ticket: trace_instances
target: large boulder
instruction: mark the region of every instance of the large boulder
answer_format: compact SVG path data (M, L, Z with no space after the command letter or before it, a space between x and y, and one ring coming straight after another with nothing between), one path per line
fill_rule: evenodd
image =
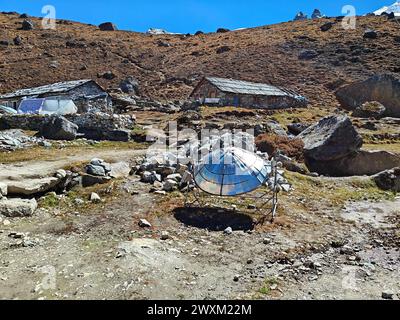
M310 171L325 175L334 176L352 176L373 175L385 170L400 166L400 155L385 151L372 151L360 150L339 159L327 161L317 161L313 159L306 159L307 166Z
M44 137L48 139L57 140L72 140L76 139L78 132L78 126L75 124L69 121L65 118L59 115L55 115L48 118L45 122L40 131L40 134Z
M308 18L307 14L304 14L304 13L300 11L301 12L298 12L294 18L294 22L295 21L307 20Z
M24 20L22 23L21 29L26 31L33 30L34 28L34 23L30 20Z
M319 19L325 17L319 9L314 9L314 10L311 16L312 19Z
M363 143L362 139L353 126L349 118L343 115L339 115L337 116L330 116L324 118L316 124L311 126L305 130L298 136L304 143L304 153L305 157L319 161L328 161L342 158L360 149Z
M16 198L8 199L4 198L0 200L0 214L9 217L18 217L31 216L37 208L37 203L35 199L22 199Z
M114 23L110 22L104 22L106 23L102 23L99 25L99 29L102 31L117 31L118 29Z
M400 117L400 77L388 74L381 75L377 75L364 81L358 82L339 88L336 92L336 96L341 105L348 110L353 110L355 109L364 103L370 101L376 101L384 105L386 109L385 116Z
M384 171L374 176L373 178L378 187L384 190L390 190L396 192L400 192L400 167L396 167L398 168L392 168L394 169Z
M12 195L25 196L31 196L45 193L46 192L57 189L67 178L67 174L65 170L59 169L53 176L49 176L33 175L28 178L23 178L16 180L17 179L10 180L6 182L8 187L8 194Z

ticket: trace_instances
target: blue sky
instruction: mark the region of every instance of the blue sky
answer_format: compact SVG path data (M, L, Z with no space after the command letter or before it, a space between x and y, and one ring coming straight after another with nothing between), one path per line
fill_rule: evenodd
M27 13L34 16L43 16L41 10L44 5L52 5L56 8L57 18L66 19L94 24L109 21L116 23L120 30L146 31L150 27L165 29L172 32L185 33L192 33L198 30L202 30L207 32L214 31L219 27L224 27L232 29L258 26L291 20L298 11L302 11L310 15L314 8L318 8L328 16L340 16L343 5L353 5L357 11L357 16L376 10L384 5L392 4L395 0L269 0L177 0L173 1L161 0L72 0L0 0L0 11L17 11L21 13Z

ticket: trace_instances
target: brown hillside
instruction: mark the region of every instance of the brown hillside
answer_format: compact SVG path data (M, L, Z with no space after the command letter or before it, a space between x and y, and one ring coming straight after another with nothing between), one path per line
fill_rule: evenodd
M103 32L95 26L66 21L58 21L56 31L40 29L40 19L33 19L37 29L30 31L19 30L22 20L18 15L0 14L0 40L9 41L9 45L0 45L0 92L4 93L19 88L41 85L58 81L86 78L93 78L106 88L116 87L121 79L131 74L140 81L143 95L159 99L185 99L202 75L211 75L263 82L293 88L309 98L313 106L334 107L338 105L332 92L335 88L343 83L365 78L379 72L400 72L400 24L383 17L359 17L356 30L344 30L335 18L292 22L226 33L218 33L187 37L174 35L152 36L134 32L118 31ZM301 60L297 57L302 49L317 50L318 56L311 60ZM363 33L368 27L378 31L378 39L363 39ZM98 79L97 74L110 70L117 76L112 80ZM328 21L336 22L331 30L322 33L320 26ZM19 35L23 38L22 46L13 45L13 39ZM216 50L226 45L230 50L218 54Z

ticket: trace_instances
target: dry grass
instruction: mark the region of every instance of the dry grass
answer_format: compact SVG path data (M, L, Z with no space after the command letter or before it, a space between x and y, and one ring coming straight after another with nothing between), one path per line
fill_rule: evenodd
M0 152L0 163L7 164L9 163L20 162L35 160L52 160L75 155L79 153L84 153L85 151L102 150L130 150L135 149L139 150L147 147L147 145L134 142L119 142L103 141L93 145L86 144L80 145L66 144L64 147L60 148L55 144L55 146L50 148L35 146L30 148L20 149L10 152Z
M271 156L275 154L279 150L284 154L299 161L303 160L303 151L304 143L299 139L289 139L288 137L268 134L262 134L256 138L255 142L257 149L263 152L267 152Z

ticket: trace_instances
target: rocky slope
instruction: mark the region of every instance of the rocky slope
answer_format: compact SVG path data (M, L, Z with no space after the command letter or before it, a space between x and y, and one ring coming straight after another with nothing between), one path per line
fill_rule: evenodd
M344 30L339 19L334 18L291 22L224 33L216 33L193 36L167 35L148 35L134 32L118 31L101 31L95 26L61 20L57 21L57 30L42 30L39 19L32 18L36 29L27 31L20 30L23 20L18 14L0 14L0 92L4 93L19 88L41 85L57 81L87 78L93 78L106 88L115 88L124 77L132 76L140 80L142 95L164 100L185 99L203 75L211 75L263 82L293 88L309 98L312 106L333 108L339 105L333 93L338 86L382 72L399 73L400 45L400 24L385 17L358 17L356 30ZM377 30L377 39L364 38L364 33L367 28ZM115 76L112 80L97 77L110 70ZM332 23L330 30L322 31L320 27L328 22ZM17 35L21 38L14 42Z

